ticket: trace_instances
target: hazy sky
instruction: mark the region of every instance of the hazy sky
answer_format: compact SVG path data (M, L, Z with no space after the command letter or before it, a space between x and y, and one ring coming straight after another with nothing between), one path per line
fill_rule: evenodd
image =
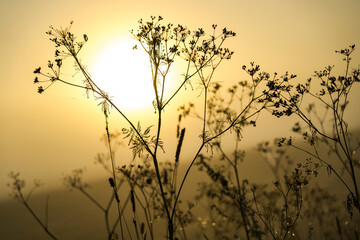
M202 27L208 31L215 22L220 27L226 27L236 32L238 37L229 40L229 45L235 52L233 59L222 66L216 76L217 80L227 82L237 81L247 77L242 73L241 66L253 61L261 65L262 70L283 73L287 71L298 74L300 81L310 77L314 70L318 70L325 66L335 64L340 72L345 63L333 51L354 44L360 47L360 0L303 0L299 1L285 0L224 0L220 1L208 0L185 0L181 1L163 0L112 1L108 0L65 0L61 1L25 0L1 0L0 5L0 64L1 68L0 75L1 86L0 99L1 114L0 123L0 199L7 195L7 174L11 171L20 171L27 180L37 178L51 186L58 183L62 173L66 173L75 168L86 166L92 168L96 153L107 150L100 142L100 138L104 132L104 120L101 112L93 99L87 99L84 92L57 84L42 95L36 93L37 86L33 84L33 70L39 66L45 67L48 59L53 57L53 46L45 33L50 25L57 26L67 26L70 21L74 21L73 32L80 36L86 32L90 40L83 50L82 59L90 68L96 60L94 56L100 56L114 40L125 41L130 40L129 30L137 27L138 18L148 19L150 15L162 15L165 21L182 24L191 29ZM274 122L262 121L258 128L263 137L271 139L273 133L267 129L281 128L283 121L274 126ZM133 111L129 114L135 123L139 117L146 122L153 112L150 102L149 108L140 112ZM119 117L113 116L111 120L112 129L120 129L125 126ZM176 107L174 103L166 113L169 120L176 121ZM255 133L244 136L251 144L261 140ZM353 56L354 63L360 63L360 50L356 50ZM359 88L355 88L351 99L358 101ZM354 115L348 116L353 120L358 113L356 106L352 105ZM189 100L182 98L177 103ZM199 93L189 94L196 97ZM120 55L121 60L127 56Z

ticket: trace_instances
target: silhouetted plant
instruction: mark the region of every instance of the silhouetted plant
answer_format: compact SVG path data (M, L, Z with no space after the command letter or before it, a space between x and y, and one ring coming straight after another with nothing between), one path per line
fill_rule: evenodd
M220 93L221 85L216 82L211 90L212 95L207 99L205 97L205 106L207 109L202 116L193 111L194 105L190 104L189 107L182 106L179 110L180 112L179 120L192 114L203 122L203 137L216 136L215 141L207 143L207 147L218 151L220 155L218 157L222 162L221 167L216 167L204 160L214 159L200 154L198 163L200 170L204 169L212 181L216 182L218 187L211 196L218 199L213 206L217 206L218 211L225 215L225 209L233 213L235 208L239 213L240 219L233 220L234 226L237 230L240 226L244 227L244 232L247 239L251 237L261 238L263 233L259 228L258 222L255 218L256 211L250 208L249 197L248 199L246 190L247 180L240 179L238 168L244 157L244 152L239 150L239 143L242 138L242 129L247 126L256 126L256 120L262 110L273 108L273 97L275 96L271 95L272 87L268 84L270 80L270 75L260 71L260 67L251 62L249 68L243 65L242 69L250 76L251 81L240 81L228 89L227 94L225 99ZM221 135L228 131L234 134L235 148L231 156L223 150ZM212 190L215 186L210 187ZM206 184L202 187L206 188ZM223 208L218 207L223 205Z
M360 164L355 155L360 145L351 141L344 115L350 91L354 83L359 82L360 68L350 70L350 56L356 46L339 51L345 58L346 70L343 76L335 77L331 75L333 67L315 73L316 78L320 79L321 90L315 93L310 88L312 80L308 79L305 84L291 85L296 75L286 73L281 76L260 71L260 66L253 62L242 68L251 79L238 82L224 91L222 85L214 79L214 72L223 61L231 59L233 52L224 46L225 41L237 34L225 28L219 32L217 25L212 25L212 33L208 37L202 28L192 31L181 25L163 24L161 16L153 17L149 21L139 20L139 29L130 31L137 43L133 49L139 48L148 55L151 67L153 91L155 97L152 103L155 111L156 126L130 120L125 112L114 104L108 93L99 88L80 59L80 53L89 38L84 33L79 41L71 31L71 26L58 29L51 27L47 33L55 46L55 59L48 62L46 71L40 67L34 69L34 83L40 85L37 90L41 95L57 82L74 87L84 89L88 96L92 95L98 101L105 118L105 134L103 138L109 152L98 154L95 159L108 173L108 189L111 194L108 202L104 207L87 189L89 185L82 180L84 169L78 169L63 178L65 185L71 190L77 190L103 212L108 239L155 239L161 234L168 239L188 239L187 231L189 224L198 222L201 229L197 234L206 239L237 239L241 237L259 239L300 239L298 221L302 217L309 220L316 218L321 228L321 236L330 237L336 233L340 238L358 236L359 230L354 226L358 220L344 226L343 216L335 210L335 198L319 187L305 188L311 178L318 176L319 169L326 167L329 173L334 173L349 192L346 199L347 211L353 216L353 206L360 211L357 171ZM277 117L296 115L303 121L294 126L293 131L301 134L312 150L295 145L292 137L276 139L274 147L267 142L260 143L257 149L266 161L275 178L273 184L251 183L240 176L239 169L245 158L245 152L240 149L239 143L243 138L242 132L244 127L256 127L258 118L263 111L268 111ZM200 109L191 102L178 107L177 143L173 159L163 159L159 152L166 150L162 139L163 113L184 86L195 81L200 85L203 105ZM187 165L184 176L178 176L179 165L183 158L181 154L187 131L183 126L185 119L190 116L197 118L202 123L199 132L200 143ZM192 201L185 202L181 201L182 189L194 164L209 177L209 181L199 183L200 194ZM12 195L24 205L50 237L55 238L48 229L47 210L45 222L41 221L28 204L31 193L25 198L22 193L25 183L18 174L10 173ZM168 73L177 60L186 62L183 77L173 92L165 93ZM131 162L119 167L115 161L115 154L121 138L125 139L133 156ZM110 109L120 114L127 124L120 132L111 132L109 126ZM62 70L69 58L75 62L75 71L80 73L83 79L80 83L67 79ZM286 145L311 155L295 166L284 148L277 148ZM329 147L329 155L335 155L351 182L323 156L318 145ZM209 202L209 215L204 218L194 216L193 210L195 202ZM301 105L305 96L310 96L318 100L320 105L310 104L305 110ZM233 136L234 147L230 153L225 147L224 134ZM161 221L166 222L166 233L156 233L155 226ZM109 215L114 204L117 208L117 218L111 222ZM313 226L308 227L308 238L312 239ZM329 211L323 210L321 203L328 205ZM334 221L325 220L323 213ZM337 232L332 229L327 225L336 226ZM355 233L344 233L349 229ZM119 225L119 234L115 229ZM324 114L330 112L331 116Z
M57 81L63 83L86 90L87 94L91 93L99 100L106 122L106 131L109 141L109 148L112 166L114 195L118 203L119 220L122 216L119 200L117 196L115 166L111 149L108 125L109 109L114 108L127 122L130 128L123 128L123 132L128 139L134 158L144 153L152 159L158 186L163 204L162 208L166 214L168 225L168 239L174 239L174 222L176 218L177 206L183 185L190 169L201 150L220 134L211 138L206 137L204 128L202 134L203 142L200 147L178 189L173 189L174 200L169 203L164 188L164 184L161 179L161 172L158 159L158 149L163 148L161 139L162 113L165 108L181 89L193 76L199 75L205 91L205 102L214 71L224 59L230 59L233 53L229 49L222 46L226 39L236 34L224 28L219 35L216 31L217 26L213 25L213 34L206 38L204 30L200 28L193 32L180 25L175 26L171 24L161 25L162 17L151 17L150 21L139 20L139 29L132 32L133 36L138 42L149 57L151 65L153 89L155 96L153 103L157 116L157 129L155 134L151 134L151 127L147 127L143 133L139 122L136 127L132 121L128 119L125 113L114 104L107 93L100 89L90 76L78 56L84 45L88 41L88 37L84 33L82 41L76 41L75 35L70 32L72 21L70 27L57 29L51 27L47 34L51 36L50 40L55 43L55 62L49 61L48 66L50 72L44 73L40 67L35 69L34 74L39 75L47 80L40 80L37 75L33 83L48 83L47 87L41 86L37 90L41 94ZM164 92L166 77L176 57L180 57L187 61L187 67L184 74L184 78L176 90L165 100ZM76 68L84 77L83 84L74 83L63 79L60 73L63 65L63 61L67 56L74 59ZM204 77L204 69L211 69L209 77ZM123 232L121 230L122 238L124 238Z
M29 202L30 199L34 190L42 185L38 180L34 180L34 185L31 190L30 190L26 196L24 195L23 190L25 187L25 180L21 179L20 177L20 173L16 173L12 172L9 175L9 176L12 182L7 184L11 189L11 191L10 195L26 207L26 208L36 221L37 221L47 234L47 235L53 239L57 239L53 233L49 230L48 225L48 206L49 196L47 196L45 207L45 220L41 220L39 216L33 209L30 205Z
M357 169L359 166L359 162L356 152L360 145L356 140L352 139L351 135L348 130L348 124L344 118L346 109L349 102L348 96L353 86L359 82L360 68L350 69L351 55L355 48L355 44L336 52L344 56L344 60L346 64L344 75L334 76L332 72L334 66L329 66L320 71L315 71L315 76L320 84L320 90L316 89L315 91L310 89L312 81L310 77L305 84L298 84L296 87L289 82L290 78L286 74L281 80L273 81L274 88L277 98L274 102L275 109L273 110L273 114L278 117L295 114L302 120L293 127L294 132L300 134L309 145L308 149L297 146L289 139L283 138L278 145L288 145L304 152L308 154L319 161L318 165L326 167L329 173L334 173L348 191L347 202L349 214L352 215L352 210L353 206L360 212L358 177ZM326 147L329 156L334 156L341 165L341 168L333 165L319 149ZM309 104L305 109L302 105L303 98L307 96L311 97L315 102ZM350 183L341 172L344 171L351 178Z
M101 210L104 214L105 219L104 220L107 233L107 237L109 240L113 239L117 239L117 235L115 229L120 220L119 216L113 224L110 223L110 209L114 201L114 195L113 193L105 206L104 206L94 197L86 190L91 186L88 184L83 182L83 177L84 169L75 169L72 173L64 176L63 181L64 185L68 187L70 191L73 190L77 190L81 192L85 196L93 203L95 204L97 208ZM121 207L123 212L127 205L129 200L129 196ZM123 179L120 179L117 188L121 186L124 181Z
M236 149L232 155L225 154L221 146L221 141L215 145L221 154L208 157L201 155L198 164L200 171L204 170L214 183L209 183L203 182L199 187L200 193L199 198L208 198L211 203L211 208L214 213L211 221L215 223L216 227L213 232L214 239L222 238L231 239L232 235L241 236L242 228L247 239L253 238L260 239L266 238L279 239L285 239L294 238L296 223L301 213L303 202L303 187L307 185L309 180L308 167L299 165L290 175L285 168L280 168L284 163L280 161L285 159L285 151L280 151L272 152L266 157L275 159L278 164L270 165L276 179L274 183L275 188L269 190L269 186L254 184L250 185L248 179L241 179L239 174L236 174L235 167L240 167L240 163L244 160L245 153ZM259 146L259 151L264 152L270 149L279 150L272 147L268 144L264 143ZM221 221L226 221L226 226L221 225ZM234 166L236 156L239 162ZM240 185L240 191L236 188ZM283 178L281 174L285 174Z
M274 239L283 239L294 237L291 232L300 216L303 205L303 187L308 184L308 177L317 176L320 168L326 167L329 173L334 172L341 181L350 192L347 201L348 211L352 217L352 206L358 207L356 197L356 177L351 165L357 166L358 159L352 158L347 158L346 152L355 153L349 144L350 140L347 131L347 125L343 118L349 92L352 84L357 83L360 69L355 69L348 75L350 60L349 56L354 49L354 45L349 48L338 52L346 56L344 59L347 63L345 76L337 78L340 83L336 86L336 77L329 77L333 88L322 80L322 85L327 86L332 104L325 105L325 109L332 109L334 113L333 133L335 137L326 135L325 120L318 117L322 130L317 129L312 121L299 109L304 95L310 92L310 78L305 85L299 84L295 87L288 82L297 76L287 73L279 78L276 72L271 79L270 74L260 71L260 67L252 63L249 69L243 65L243 69L250 75L254 87L243 81L228 90L228 100L215 93L221 86L216 86L213 97L209 99L208 108L208 119L205 123L215 132L221 130L234 113L234 102L239 98L240 109L245 109L241 124L232 128L235 135L235 148L232 156L222 149L222 142L220 138L213 146L221 153L215 158L212 154L208 157L201 155L199 163L200 170L204 170L215 184L201 184L202 194L212 199L214 208L220 217L227 217L232 224L232 229L243 227L246 237L259 237L269 234ZM265 157L276 179L275 183L276 191L269 195L265 187L260 187L261 191L253 189L253 199L248 199L246 192L247 180L240 179L237 172L238 164L242 161L244 153L238 150L238 142L242 139L241 130L247 125L256 126L256 117L260 111L251 113L251 107L256 110L265 109L278 117L289 116L296 113L309 126L310 132L301 132L300 123L295 124L294 131L302 133L304 139L315 149L315 153L311 153L293 144L292 138L282 138L275 141L278 146L288 145L302 150L319 160L315 162L310 158L306 158L306 164L299 163L290 176L288 173L291 162L282 149L272 147L268 147L269 143L263 143L257 148ZM348 170L354 185L354 191L349 188L344 179L328 162L320 158L316 145L324 141L330 148L329 153L335 153L340 159L344 166L349 165ZM255 88L264 81L266 85L258 98L254 97ZM254 214L259 218L265 228L261 229L256 221L251 224ZM190 108L182 107L183 116L188 116L191 112L192 104ZM271 196L267 206L263 197L259 202L259 195ZM247 96L257 101L253 104L244 104ZM327 104L320 96L325 94L311 94L323 103ZM308 113L314 113L314 103L307 108ZM237 181L237 190L232 193L229 185L233 187ZM285 181L281 182L279 173L285 174ZM277 202L283 201L282 207L277 209ZM236 209L239 213L235 219L232 215ZM316 76L321 78L325 74L316 72ZM339 93L333 101L332 94ZM201 118L196 112L193 116ZM221 233L214 238L221 237ZM353 147L358 148L359 143ZM253 226L257 227L255 232ZM225 233L230 231L224 229Z

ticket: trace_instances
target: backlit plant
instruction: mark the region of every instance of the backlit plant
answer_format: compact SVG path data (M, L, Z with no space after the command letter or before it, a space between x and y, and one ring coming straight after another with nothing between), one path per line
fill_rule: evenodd
M149 57L152 76L151 80L154 96L153 105L155 112L156 126L130 119L125 111L116 105L108 93L102 90L79 58L89 38L85 33L79 38L71 32L72 21L67 28L50 28L47 34L55 45L54 60L48 61L47 68L37 67L34 71L38 94L45 94L53 85L63 84L84 90L88 97L92 96L98 101L105 118L105 134L103 139L108 149L107 153L97 154L96 160L108 173L108 189L110 197L105 206L87 190L89 185L83 179L84 169L78 169L63 177L64 184L70 189L78 191L89 199L104 215L107 239L157 239L161 237L168 239L188 239L194 235L203 239L302 239L300 234L301 224L317 220L317 224L309 225L307 238L312 239L316 227L325 224L333 227L321 228L319 236L331 237L336 227L338 237L351 239L353 235L344 233L350 229L356 237L360 230L355 227L358 220L355 215L351 224L344 224L344 219L354 216L354 208L360 211L358 181L359 161L356 152L360 145L353 141L344 118L348 103L350 90L359 80L360 68L350 69L351 56L355 45L337 52L344 56L346 64L345 74L336 77L332 75L333 66L314 73L320 85L321 89L312 89L313 80L309 79L303 84L292 84L297 75L287 73L280 75L260 71L260 66L252 62L247 66L238 67L247 73L247 80L236 81L231 78L233 85L227 89L215 80L214 74L221 64L232 57L234 52L225 47L227 40L237 34L225 28L219 30L216 24L212 25L212 33L208 36L202 28L192 31L183 25L163 24L163 17L151 17L149 21L139 20L139 29L131 31L131 35L138 43L133 47L142 51ZM297 139L283 137L275 141L275 146L263 141L256 149L267 162L275 180L270 183L251 183L238 172L247 156L240 146L243 137L243 128L256 127L259 116L266 111L277 117L298 116L301 122L295 124L293 131L300 134L308 144L309 148L294 144ZM200 87L201 106L193 104L191 100L178 106L177 143L173 148L174 156L168 157L161 153L167 150L163 138L164 112L187 84L192 85L195 81ZM341 214L329 203L337 199L320 187L312 185L324 168L335 175L348 192L345 202L348 216ZM25 198L23 191L25 183L18 174L10 173L12 195L23 204L51 238L56 239L55 234L49 230L47 212L45 221L41 220L28 203L31 193ZM189 201L182 201L183 189L190 172L196 170L208 177L207 181L199 182L199 194ZM200 140L193 155L186 161L182 154L188 131L197 132ZM168 83L168 75L173 66L182 62L184 67L182 78L176 82L175 90L169 93L164 91ZM134 156L128 164L117 165L115 158L119 143L126 143ZM121 127L121 132L111 131L109 125L110 109L124 118L127 125ZM76 64L74 71L81 74L82 82L67 78L63 69L70 59ZM307 154L303 161L296 164L294 160L282 146L294 148ZM208 216L203 218L194 215L196 203L209 203ZM318 149L326 146L329 154L334 156L342 166L336 166ZM304 108L301 104L308 95L319 102ZM185 124L189 117L196 118L200 123L200 129ZM199 231L189 235L190 223L200 225ZM229 142L224 138L232 137L233 149L229 152L226 147ZM185 174L179 175L180 163L185 166ZM327 221L321 214L331 217L335 221ZM320 203L329 204L329 210L322 207ZM41 185L35 181L35 188ZM116 214L115 220L109 216Z

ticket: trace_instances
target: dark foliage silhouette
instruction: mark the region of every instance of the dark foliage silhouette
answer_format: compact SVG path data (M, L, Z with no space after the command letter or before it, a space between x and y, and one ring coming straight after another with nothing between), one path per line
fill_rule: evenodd
M156 127L147 123L130 120L126 112L117 106L109 95L100 88L80 60L80 53L90 38L84 33L80 40L71 31L72 21L67 28L50 28L47 34L55 45L55 59L47 63L47 71L40 67L34 68L34 84L38 85L37 93L44 94L57 84L64 84L85 90L88 97L93 96L98 102L104 117L105 133L103 139L109 152L97 154L96 160L105 170L110 196L105 206L88 191L89 184L83 181L84 169L77 169L63 177L64 184L71 190L79 191L104 214L106 239L190 239L195 236L204 239L358 239L360 232L358 225L360 208L358 181L359 163L357 151L360 145L352 136L344 116L349 102L349 95L353 85L359 82L360 68L350 68L352 52L356 49L354 45L336 52L343 56L346 63L345 74L335 77L332 73L332 65L315 73L316 82L310 78L304 83L293 83L297 75L286 73L282 75L265 73L253 62L241 68L248 74L248 80L239 81L227 89L214 79L214 74L220 65L231 58L234 52L225 47L226 42L237 34L225 28L219 31L217 25L212 25L212 33L208 36L202 28L192 31L182 25L164 24L161 16L139 21L139 29L130 31L137 44L133 50L140 49L148 55L151 67L153 91L155 97L152 103L155 111ZM264 159L273 175L273 182L252 183L238 174L244 160L248 161L245 153L238 144L244 137L242 133L244 128L257 126L257 118L266 111L279 118L296 115L300 120L292 129L295 134L306 141L306 145L297 144L299 137L283 137L275 139L274 143L262 142L257 147L258 152ZM174 106L169 104L185 87L196 82L200 86L202 107L186 101L178 107L177 142L176 146L165 146L163 137L164 110ZM50 237L56 239L55 234L49 230L47 213L43 222L28 204L32 191L24 198L25 181L19 178L19 174L10 173L12 195L23 204ZM317 179L328 177L321 169L326 169L329 175L334 174L348 194L344 196L336 196L317 184ZM190 200L183 200L183 186L187 184L190 171L197 171L208 178L198 184L199 193ZM168 74L173 65L183 60L185 68L174 92L166 93L165 88L168 81ZM182 152L189 131L198 133L200 141L193 156L185 161ZM121 166L117 165L115 156L121 142L127 144L133 156L129 163ZM70 58L75 64L75 71L81 74L83 82L76 82L61 73ZM121 132L111 131L109 122L111 109L126 121L127 125L122 127ZM208 214L205 220L195 214L196 204L206 205ZM292 149L307 154L302 161L289 156ZM230 151L223 147L228 144L223 137L231 135L234 148ZM172 159L164 159L162 154L168 147L174 149ZM201 128L197 129L187 122L195 119L200 122ZM200 230L190 232L190 223L200 225ZM309 97L316 101L304 107L302 103ZM181 162L185 167L184 174L179 174ZM341 207L338 198L343 199L346 206ZM320 88L309 87L318 83ZM35 181L35 188L41 185ZM115 219L110 217L116 213Z

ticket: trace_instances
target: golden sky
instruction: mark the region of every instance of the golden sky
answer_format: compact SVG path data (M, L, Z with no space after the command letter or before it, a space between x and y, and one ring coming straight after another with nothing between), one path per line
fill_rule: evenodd
M304 0L300 1L284 0L224 0L220 1L208 0L185 0L181 1L163 0L112 1L108 0L71 0L56 1L34 0L1 0L0 5L0 64L1 68L0 75L1 86L0 99L0 154L0 199L7 196L7 174L11 171L20 171L27 180L37 178L52 186L59 184L61 176L75 168L86 166L91 169L97 152L107 151L99 140L104 132L104 117L93 99L87 99L85 93L58 83L42 95L36 93L37 86L33 84L33 70L39 66L45 67L48 59L52 59L54 49L46 34L49 24L55 27L67 26L70 21L74 20L73 32L79 35L86 33L90 40L82 51L82 60L90 67L114 39L131 40L130 29L135 29L139 18L148 19L150 15L163 16L165 22L180 23L191 29L202 27L206 30L210 30L212 23L236 31L237 36L228 41L228 46L236 52L233 59L223 65L218 71L217 80L227 82L237 81L246 77L240 67L254 60L264 71L284 73L286 71L297 74L300 80L310 77L313 72L333 63L340 72L345 63L333 51L354 44L360 47L360 0ZM257 131L261 132L263 138L259 138L255 132L244 137L247 142L254 143L265 138L273 139L274 122L264 121L262 126L259 122ZM129 114L135 123L139 119L148 121L153 111L151 106L140 113L132 110ZM118 116L112 116L111 123L112 129L121 129L125 124ZM174 102L167 114L169 120L176 119L176 106ZM351 105L353 115L349 117L350 121L356 117L359 112L356 106ZM356 50L353 55L354 63L358 64L360 59L360 51ZM358 102L359 88L355 88L351 99ZM284 122L278 121L275 126L279 130ZM180 98L176 103L187 102L188 98ZM199 93L188 93L196 97ZM349 127L358 128L360 124ZM118 58L127 58L121 54Z

